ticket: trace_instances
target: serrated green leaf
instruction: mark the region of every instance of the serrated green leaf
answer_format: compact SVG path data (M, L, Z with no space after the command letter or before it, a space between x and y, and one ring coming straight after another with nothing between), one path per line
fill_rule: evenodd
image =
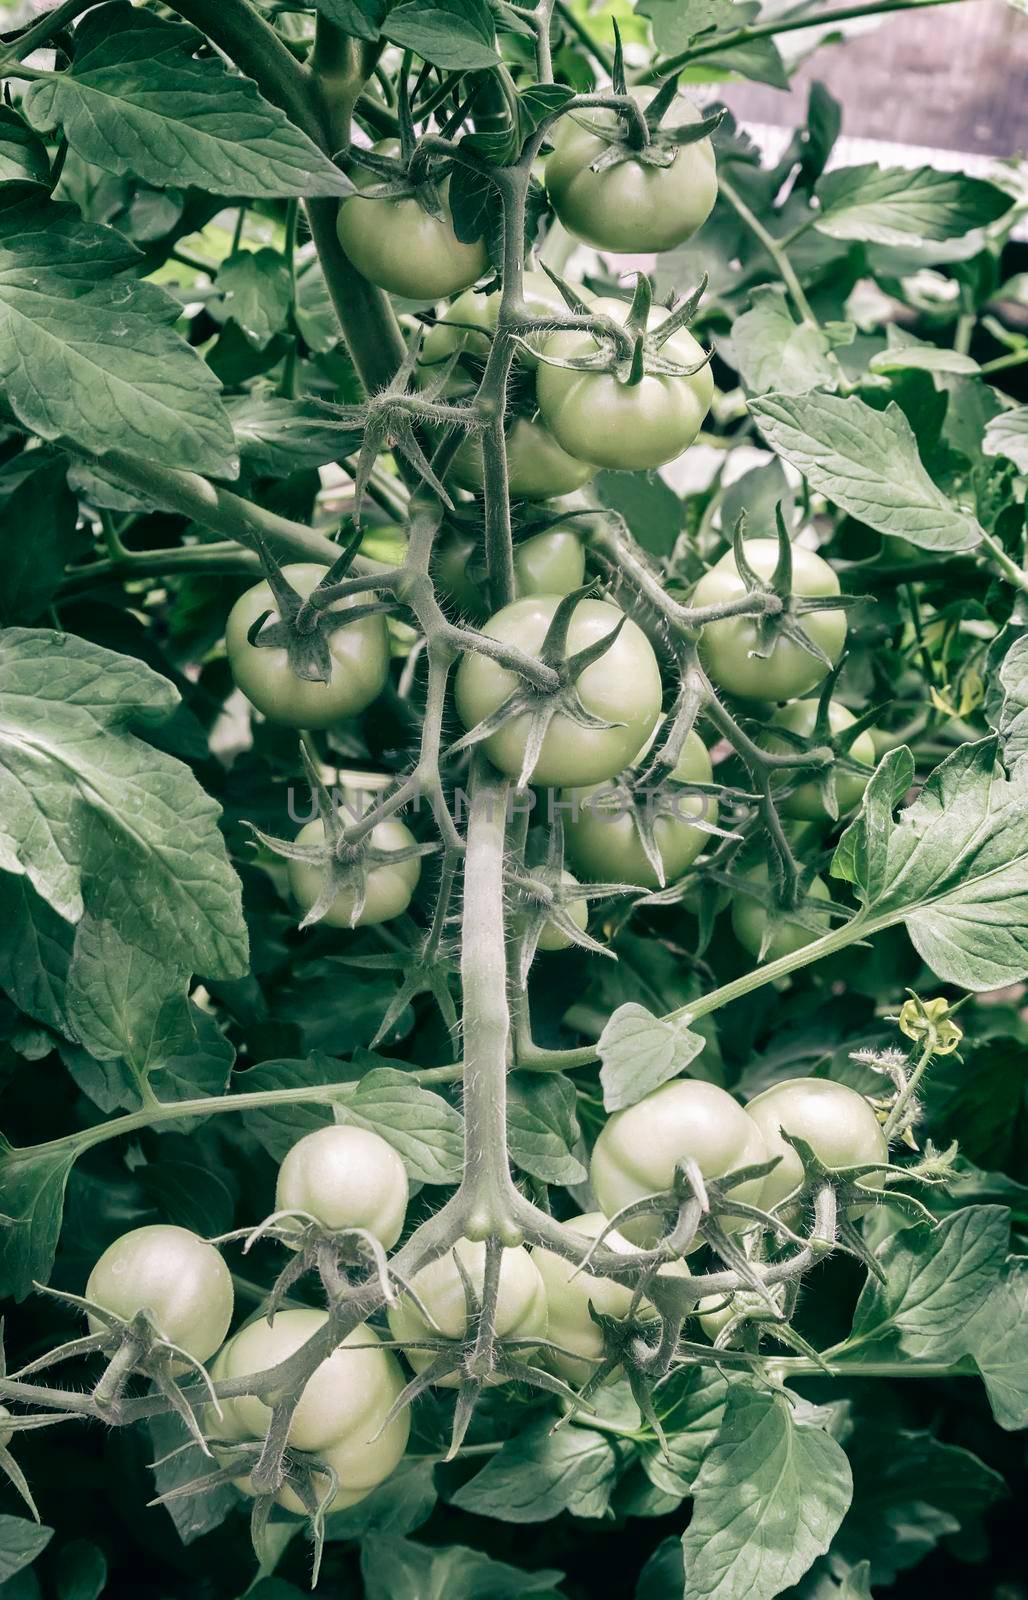
M816 1557L827 1550L851 1501L852 1479L845 1452L825 1431L796 1421L786 1399L739 1384L730 1389L723 1425L704 1461L694 1487L694 1513L683 1539L686 1574L685 1600L771 1600L803 1575Z
M802 396L770 394L751 402L750 408L771 448L805 475L812 488L849 514L880 532L903 537L925 549L970 550L980 541L982 531L974 515L953 505L929 477L919 457L915 437L904 414L893 404L879 413L854 396L815 393Z
M0 184L24 183L49 188L51 181L50 163L45 145L27 125L13 107L0 104Z
M283 477L305 468L314 468L350 455L360 447L361 431L336 407L312 397L293 400L251 392L228 400L228 409L244 467L255 475Z
M214 285L222 295L225 312L256 348L263 349L275 335L286 329L292 298L292 281L289 267L284 257L276 250L266 248L255 251L240 251L226 259L219 268Z
M112 230L84 224L74 209L34 198L0 208L0 376L11 407L22 424L49 441L64 437L98 456L114 448L170 466L233 478L238 475L238 457L215 375L171 325L182 308L156 286L120 276L139 259L134 246Z
M553 1433L551 1420L545 1419L520 1432L487 1462L486 1466L452 1496L452 1503L461 1509L510 1523L531 1523L549 1520L566 1510L583 1517L604 1516L616 1476L617 1456L610 1437L584 1426L570 1426Z
M484 0L410 0L390 11L383 24L383 32L392 42L410 50L433 65L453 70L473 70L497 66L499 59L495 47L495 35L492 17Z
M23 1518L0 1514L0 1583L5 1583L24 1568L31 1564L48 1545L53 1536L54 1530Z
M819 329L796 323L789 309L784 289L777 286L765 286L752 291L752 308L736 319L731 328L729 358L736 366L747 388L758 394L773 390L784 395L803 394L815 388L837 388L838 371L828 359L829 343Z
M1028 474L1028 405L1022 405L1002 412L987 423L982 448L987 456L1001 456L1014 462L1020 472Z
M597 1052L602 1063L600 1078L604 1094L604 1106L609 1113L636 1103L664 1083L684 1072L704 1047L705 1040L682 1020L666 1020L653 1016L644 1006L631 1002L619 1007L608 1020L597 1046Z
M1028 1427L1028 1260L1019 1258L1012 1261L967 1329L966 1346L981 1372L996 1422L1004 1429L1015 1430Z
M51 630L9 629L0 634L0 869L27 875L35 890L68 922L78 922L92 900L117 928L121 938L167 963L191 966L209 976L241 977L247 966L247 936L241 913L239 880L230 864L217 823L220 808L206 795L189 768L128 732L130 723L160 725L180 700L173 685L136 660Z
M352 192L352 183L316 145L260 94L254 83L229 71L220 57L194 58L203 36L192 26L166 21L120 0L90 10L76 30L76 52L70 69L30 83L24 95L24 113L36 131L50 132L58 127L82 159L117 175L128 174L158 187L191 186L229 196L339 196Z
M992 184L957 172L944 172L925 167L912 171L900 168L883 168L873 164L836 170L823 176L814 190L822 211L815 224L818 230L836 239L863 241L886 245L903 245L915 241L939 241L957 237L995 221L1013 206L1013 197Z
M587 1171L571 1151L579 1136L576 1114L577 1095L573 1084L563 1075L524 1072L509 1077L508 1122L508 1140L511 1157L518 1167L545 1182L568 1185L584 1181Z

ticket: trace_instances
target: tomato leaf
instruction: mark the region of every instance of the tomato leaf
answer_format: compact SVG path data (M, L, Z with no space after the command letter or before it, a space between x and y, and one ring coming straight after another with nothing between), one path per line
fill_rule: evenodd
M9 1295L20 1300L32 1291L33 1281L48 1281L60 1232L67 1181L78 1152L75 1147L60 1143L54 1148L15 1150L0 1136L0 1296Z
M194 186L224 195L339 196L353 192L353 184L307 136L261 95L253 82L228 71L220 57L194 58L203 36L191 26L164 20L119 0L93 9L77 26L75 55L70 69L29 84L23 101L26 118L39 133L59 129L81 158L115 174L130 174L158 187Z
M51 181L50 163L45 145L11 106L1 105L0 110L0 183L5 185L22 183L49 188Z
M113 230L84 224L74 209L31 198L0 209L0 374L10 405L21 422L45 439L69 438L87 451L102 454L116 447L164 465L234 477L239 473L234 442L215 376L172 326L182 310L176 301L155 286L120 276L139 259L135 247Z
M815 1558L826 1551L852 1499L852 1477L844 1450L824 1430L795 1419L786 1398L737 1384L730 1389L721 1430L705 1458L694 1486L694 1513L683 1538L686 1574L685 1600L771 1600L805 1573Z
M276 334L286 329L292 298L292 284L290 270L284 258L278 251L266 248L255 251L240 251L223 261L215 280L215 286L223 296L224 310L254 346L262 350Z
M829 343L822 330L794 322L783 288L765 285L752 291L752 307L733 323L727 356L736 366L746 386L756 394L772 390L785 395L802 394L816 388L836 389L839 375L828 359Z
M654 1016L643 1006L632 1002L620 1006L607 1021L597 1048L602 1064L600 1078L604 1093L604 1106L608 1113L633 1105L669 1080L682 1074L704 1047L706 1040L682 1021L668 1021Z
M967 1331L966 1345L981 1373L997 1423L1008 1431L1028 1427L1028 1261L1014 1258L972 1321Z
M1022 405L1002 412L989 421L986 427L982 450L987 456L1002 456L1014 462L1020 472L1028 474L1028 405Z
M502 1447L478 1474L451 1496L451 1503L461 1509L512 1523L542 1522L569 1510L578 1516L604 1517L616 1474L618 1459L610 1437L581 1425L553 1431L551 1419L545 1419L519 1432Z
M433 0L427 4L420 0L410 0L390 11L383 25L383 32L394 43L413 52L434 65L454 70L473 70L497 66L499 59L495 47L495 35L492 17L484 0Z
M926 167L913 171L901 168L882 168L874 164L835 170L821 178L814 191L822 209L814 227L833 238L862 241L886 245L901 245L916 241L941 241L961 236L1003 217L1014 203L1013 197L991 183L956 172L945 172Z
M241 913L239 881L229 862L217 823L219 810L184 764L148 745L129 730L129 724L161 724L177 706L180 696L170 683L138 661L51 630L10 629L0 634L0 869L26 874L36 891L68 922L79 922L91 898L115 925L122 940L169 964L188 965L210 976L241 977L247 965L247 936Z
M550 1595L563 1575L548 1568L530 1573L465 1546L423 1546L401 1538L375 1535L362 1542L361 1567L366 1600L395 1600L402 1595L446 1596L446 1600L477 1600L488 1595L489 1600L520 1600L521 1596L539 1593Z
M508 1128L510 1154L515 1163L523 1170L547 1183L574 1184L584 1181L587 1171L572 1150L581 1142L575 1113L577 1097L574 1085L563 1075L523 1072L509 1077Z
M750 403L750 409L769 444L778 455L804 473L812 487L850 515L878 531L902 537L924 549L970 550L980 541L982 531L974 515L955 506L931 480L920 459L914 435L903 413L894 405L879 413L859 399L818 392L800 396L769 394Z
M53 1536L53 1529L25 1519L9 1515L0 1515L0 1583L5 1583L33 1561L46 1548Z

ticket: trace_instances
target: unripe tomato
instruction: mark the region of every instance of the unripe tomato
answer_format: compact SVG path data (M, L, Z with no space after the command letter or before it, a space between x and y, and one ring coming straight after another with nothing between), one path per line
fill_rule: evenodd
M713 1295L702 1298L697 1304L696 1309L700 1326L710 1341L714 1343L721 1331L732 1321L736 1314L734 1295Z
M659 1088L639 1102L608 1117L592 1153L590 1175L592 1188L606 1216L612 1217L631 1202L671 1189L676 1165L692 1157L706 1178L717 1178L767 1159L763 1139L743 1109L725 1090L704 1081L676 1079ZM661 1237L662 1219L656 1212L619 1224L621 1232L633 1243L650 1247ZM732 1197L754 1205L762 1189L761 1179L733 1188ZM729 1232L746 1226L744 1219L725 1216L720 1221Z
M556 214L568 231L601 251L630 254L667 251L691 237L708 218L717 197L716 162L709 137L678 148L671 164L663 168L630 158L596 173L591 167L610 144L592 129L599 127L616 132L624 125L611 108L590 108L579 115L565 115L556 126L553 152L546 163L545 185ZM660 126L669 129L703 120L701 113L689 101L679 98L665 115ZM633 99L645 108L658 91L641 87L630 90Z
M347 886L342 887L322 919L329 926L347 928L383 923L401 915L409 904L420 877L420 857L412 856L393 863L385 862L371 865L367 871L364 906L355 920L353 914L357 902L354 888ZM320 893L324 869L307 862L290 859L286 865L291 892L299 905L305 912L315 904ZM386 851L399 851L415 844L414 837L404 824L393 816L375 825L371 834L371 847ZM302 827L295 842L301 845L322 844L325 838L324 821L319 817Z
M291 668L285 648L250 645L247 636L252 625L266 613L271 623L279 618L271 587L263 580L240 596L231 609L226 624L226 648L233 679L252 704L271 722L293 727L324 728L363 710L380 694L388 678L390 654L388 631L383 614L369 615L333 631L327 639L333 665L328 683L299 679ZM283 575L300 596L307 598L329 570L317 564L303 563L284 566ZM364 601L366 597L345 597L333 603L331 610L343 612Z
M474 289L463 292L448 308L426 335L422 349L421 363L429 366L443 364L457 349L484 362L489 354L492 336L496 329L501 295L498 290L488 294ZM523 277L523 298L530 313L536 316L544 316L556 311L562 315L567 309L556 285L543 272L529 271ZM519 345L517 359L533 369L538 362L534 351Z
M544 926L538 940L537 949L544 952L555 952L570 948L572 941L568 934L554 922L548 921ZM576 926L584 931L588 924L588 901L583 897L568 902L565 908ZM563 884L567 886L577 886L577 881L571 873L563 871L561 875Z
M365 1324L351 1331L330 1356L320 1363L308 1380L294 1412L286 1439L290 1448L311 1453L336 1467L341 1482L332 1509L355 1503L386 1478L402 1457L409 1430L409 1409L403 1409L378 1439L374 1438L404 1386L402 1371L393 1354L379 1347L375 1331ZM211 1371L215 1380L241 1378L271 1369L290 1357L327 1323L327 1313L312 1307L278 1311L271 1325L263 1318L241 1329L224 1348ZM220 1423L209 1407L205 1420L211 1437L229 1441L260 1440L267 1434L272 1410L255 1396L246 1395L220 1401L223 1414ZM303 1512L302 1501L288 1485L275 1497L287 1510ZM328 1479L316 1481L316 1494L327 1492ZM247 1477L235 1481L248 1494L253 1492Z
M468 1332L467 1302L463 1281L453 1256L457 1255L479 1299L483 1290L486 1255L485 1242L460 1239L450 1252L419 1270L411 1280L412 1287L434 1319L438 1330L433 1330L409 1297L402 1297L398 1306L389 1310L388 1321L394 1338L405 1345L410 1341L437 1340L442 1336L454 1341L455 1361L461 1355L457 1342L466 1339ZM496 1333L500 1338L545 1337L547 1328L547 1303L543 1280L529 1252L522 1245L503 1249L496 1313ZM404 1351L415 1372L422 1372L438 1356L436 1350L409 1348ZM461 1376L455 1371L437 1380L442 1387L458 1387ZM525 1359L525 1349L517 1351L518 1359Z
M232 1276L216 1248L188 1229L164 1223L135 1228L117 1238L96 1261L86 1285L85 1298L128 1321L143 1309L149 1312L161 1338L199 1361L207 1361L223 1343L233 1312ZM88 1321L93 1332L103 1331L105 1324L91 1316Z
M765 1179L759 1203L762 1209L772 1210L800 1187L803 1181L802 1163L798 1152L782 1138L783 1130L805 1141L825 1167L831 1170L879 1162L883 1169L889 1165L888 1143L869 1101L848 1086L827 1079L797 1078L781 1081L752 1099L745 1110L760 1132L770 1157L781 1156L780 1162ZM884 1172L861 1178L860 1186L877 1191L884 1186Z
M580 1386L591 1377L604 1353L603 1332L589 1314L590 1303L597 1313L622 1319L628 1316L633 1298L632 1287L611 1278L597 1275L544 1248L536 1246L531 1253L545 1287L549 1311L548 1338L563 1349L545 1351L546 1364L567 1381ZM568 1218L566 1226L588 1239L598 1238L608 1221L599 1211ZM604 1237L604 1247L621 1254L632 1255L636 1249L623 1234L614 1229ZM634 1314L641 1320L652 1320L657 1314L651 1302L642 1298ZM687 1264L678 1260L661 1269L661 1275L689 1275Z
M637 384L624 383L612 372L583 370L549 365L542 360L535 379L541 416L559 444L573 456L611 470L648 470L678 458L696 439L713 397L714 385L708 362L690 376L646 372ZM573 331L555 334L540 347L544 356L579 357L595 353L599 347L591 334ZM678 330L662 346L662 354L687 368L704 361L704 350L686 328ZM627 308L622 301L604 298L596 301L594 310L623 322ZM655 328L670 315L664 307L652 307L648 327Z
M430 215L413 197L400 199L352 197L340 203L337 222L338 239L351 262L366 279L389 292L413 300L437 300L462 291L485 273L489 256L482 238L466 245L457 238L448 208L449 178L439 186L445 214L441 220ZM353 177L359 189L378 185L382 178L363 167ZM385 154L395 154L395 141L382 141L373 148Z
M522 541L514 546L515 589L518 599L538 595L565 595L583 586L585 574L585 551L577 533L557 527ZM435 560L435 571L441 588L447 593L462 615L477 619L487 615L484 586L469 570L469 562L477 559L479 547L473 539L455 537L440 544Z
M705 624L699 646L701 659L713 682L725 691L746 698L769 701L788 700L807 692L823 679L828 669L823 661L783 635L775 637L769 656L759 657L749 653L761 647L757 618L734 616ZM747 592L731 549L699 580L690 603L698 607L738 600ZM833 569L821 557L799 545L793 545L793 593L799 596L837 596L840 592L839 580ZM845 643L847 628L844 611L837 609L805 614L798 619L804 630L832 663L838 660ZM770 579L778 562L779 548L776 539L752 539L745 542L745 554L750 565L761 579Z
M276 1210L303 1211L315 1217L326 1229L338 1230L357 1228L371 1232L387 1250L395 1244L403 1228L409 1192L407 1174L402 1159L387 1141L369 1129L335 1123L304 1136L289 1150L280 1167L276 1187Z
M629 618L609 649L578 676L577 689L583 706L592 714L619 726L584 729L559 712L550 723L531 777L534 784L561 787L601 781L620 771L634 756L656 725L661 699L660 673L652 647L641 629ZM482 654L468 653L456 673L455 696L458 714L469 729L502 705L520 684L516 675ZM558 596L538 596L513 602L494 615L482 630L489 636L520 648L524 653L537 656L559 603ZM576 606L567 634L568 657L607 636L622 617L617 607L605 601L585 599ZM485 740L483 746L492 763L513 778L520 774L529 735L529 716L518 715Z
M731 920L733 931L740 944L755 959L759 959L762 944L769 919L768 909L756 898L739 891L733 895L731 906ZM785 919L776 923L763 958L764 962L770 962L794 953L816 940L820 934L796 921ZM806 895L814 899L830 901L831 893L823 879L816 875L805 889ZM766 867L758 866L743 875L766 890L770 882ZM823 921L823 934L830 931L830 919L826 912ZM816 918L821 923L821 914L817 911Z
M510 426L507 435L508 488L513 499L540 500L563 495L578 489L595 474L595 466L567 453L539 420L518 416ZM450 469L453 479L463 488L480 492L485 484L481 438L469 436L455 454Z
M569 857L588 879L631 883L650 888L658 886L658 877L645 853L630 809L606 810L598 803L604 795L615 795L611 784L572 790L564 799L571 809L564 811L565 838ZM706 846L709 835L689 822L694 816L713 823L717 817L717 804L713 797L669 792L664 799L671 809L659 811L654 824L654 833L668 884L681 876ZM709 755L698 735L691 729L670 779L683 783L712 783L713 774Z
M777 802L780 814L795 819L814 822L824 820L827 814L817 782L812 780L796 786L790 794ZM808 740L812 738L817 715L817 700L800 700L775 710L771 724L784 727ZM834 777L840 818L858 806L869 779L839 768ZM856 737L848 752L853 759L873 768L877 760L874 740L870 730L865 729ZM852 725L856 719L841 703L831 700L828 709L828 722L833 733ZM760 740L768 751L786 753L795 752L796 747L775 736L770 730Z

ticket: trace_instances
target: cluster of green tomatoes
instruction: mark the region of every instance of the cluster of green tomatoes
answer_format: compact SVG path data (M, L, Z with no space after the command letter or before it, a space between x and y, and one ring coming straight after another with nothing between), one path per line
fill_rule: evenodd
M658 1212L634 1215L620 1230L609 1223L623 1208L670 1190L679 1164L691 1157L707 1180L780 1158L768 1176L740 1184L733 1192L740 1202L786 1213L798 1203L804 1179L800 1157L781 1132L802 1138L828 1170L889 1164L888 1147L875 1112L863 1097L837 1082L804 1078L782 1081L743 1107L723 1089L697 1080L676 1080L608 1119L594 1146L590 1177L600 1211L570 1217L568 1224L582 1239L582 1257L598 1238L619 1254L655 1246L668 1221ZM353 1331L313 1370L291 1417L287 1440L290 1472L304 1467L318 1479L316 1502L331 1510L353 1505L389 1476L405 1453L411 1409L401 1400L408 1382L395 1349L417 1374L434 1362L439 1386L454 1388L462 1381L462 1357L486 1275L486 1243L465 1238L417 1272L388 1314L389 1338L364 1323ZM159 1224L126 1232L101 1255L87 1282L86 1301L127 1322L145 1311L156 1336L179 1358L178 1373L207 1362L212 1380L240 1380L267 1372L295 1354L329 1319L325 1309L293 1305L253 1320L228 1337L233 1311L233 1280L218 1249L185 1228ZM502 1251L494 1326L498 1342L579 1388L605 1360L604 1331L592 1312L630 1324L645 1336L658 1314L642 1293L544 1249L513 1245ZM289 1150L278 1171L275 1223L284 1242L369 1235L387 1252L403 1234L409 1195L407 1172L393 1147L372 1130L337 1123L304 1136ZM269 1429L272 1411L260 1397L243 1393L205 1407L203 1426L209 1441L241 1464L236 1486L253 1494L247 1469ZM699 1303L699 1324L713 1341L744 1318L745 1294ZM312 1508L288 1477L275 1498L299 1515ZM676 1258L659 1272L689 1276L687 1263ZM859 1180L870 1192L881 1185L880 1173ZM753 1225L729 1216L723 1223L730 1230ZM104 1325L92 1315L94 1333Z

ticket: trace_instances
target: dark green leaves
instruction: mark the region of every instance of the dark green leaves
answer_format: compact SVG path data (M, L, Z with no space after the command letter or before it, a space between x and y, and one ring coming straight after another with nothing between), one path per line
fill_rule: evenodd
M23 1518L7 1515L0 1515L0 1583L5 1583L36 1559L52 1538L54 1530Z
M684 1539L687 1600L771 1600L803 1575L816 1557L826 1551L850 1503L852 1483L849 1465L841 1446L823 1430L797 1420L784 1397L738 1385L730 1390L722 1429L704 1461L694 1487L695 1509Z
M477 1475L453 1496L453 1503L461 1509L512 1523L538 1522L551 1519L567 1509L579 1516L604 1516L619 1461L610 1436L582 1426L570 1426L553 1433L551 1419L545 1419L511 1438Z
M419 0L409 0L390 11L382 30L392 42L412 51L434 65L455 70L481 69L496 66L499 60L495 47L495 35L492 17L485 0L432 0L426 4Z
M41 470L26 477L3 503L0 511L6 532L0 545L0 624L13 621L34 622L49 603L63 577L65 567L76 555L77 503L66 484L66 474L58 463L46 461Z
M285 258L277 251L265 248L255 251L241 251L225 260L217 273L216 287L222 294L225 313L237 324L249 341L262 350L275 335L286 328L292 297L291 273Z
M247 942L240 909L240 889L217 826L218 809L185 765L146 744L127 729L130 724L159 724L172 713L179 699L172 685L136 660L50 630L9 629L0 638L0 869L26 874L38 894L66 921L77 922L91 902L102 902L104 915L124 939L160 960L209 975L239 976L246 970Z
M751 410L771 447L806 476L811 486L844 511L878 531L902 537L926 549L967 550L978 544L982 530L972 514L955 506L930 479L920 459L914 435L903 413L894 405L879 413L857 398L818 393L792 396L775 394L751 401Z
M10 406L24 426L50 441L62 437L97 455L116 448L171 466L235 477L238 471L234 440L213 373L172 326L182 308L162 290L122 275L139 259L134 246L112 230L83 224L74 209L32 199L0 209L0 374Z
M864 1355L877 1346L898 1347L911 1357L943 1361L956 1359L966 1352L968 1323L998 1283L1009 1240L1009 1213L1000 1206L978 1206L957 1211L931 1230L920 1226L904 1229L890 1237L877 1254L885 1280L868 1278L856 1308L852 1333L846 1344L860 1347Z
M862 812L844 834L834 858L832 872L854 883L872 918L904 922L917 951L939 977L979 992L1022 980L1028 971L1028 834L1027 773L1020 762L1009 780L996 768L997 740L990 738L960 748L933 772L916 800L892 824L892 811L913 780L911 753L902 747L886 756L865 792Z
M49 1277L61 1227L66 1185L78 1151L71 1141L56 1144L52 1149L16 1151L0 1136L0 1283L0 1297L9 1295L20 1300L30 1293L34 1281L46 1282Z
M450 1600L516 1600L531 1594L551 1595L563 1574L554 1570L526 1571L464 1546L426 1547L401 1538L372 1537L363 1542L361 1564L366 1600L399 1600L400 1596L445 1597Z
M247 79L231 74L219 58L194 59L202 35L190 26L163 21L146 11L116 0L90 12L77 29L75 57L70 70L30 83L24 99L25 114L36 129L46 133L58 127L81 158L116 174L130 174L156 186L192 186L225 195L343 195L353 188L346 176Z
M0 104L0 184L24 183L48 188L51 180L49 157L44 144L11 107Z
M814 190L822 209L815 226L835 239L856 240L886 245L902 245L921 240L936 241L958 237L998 219L1011 209L1014 198L990 183L961 174L938 171L927 167L915 171L867 166L839 169L824 176Z

